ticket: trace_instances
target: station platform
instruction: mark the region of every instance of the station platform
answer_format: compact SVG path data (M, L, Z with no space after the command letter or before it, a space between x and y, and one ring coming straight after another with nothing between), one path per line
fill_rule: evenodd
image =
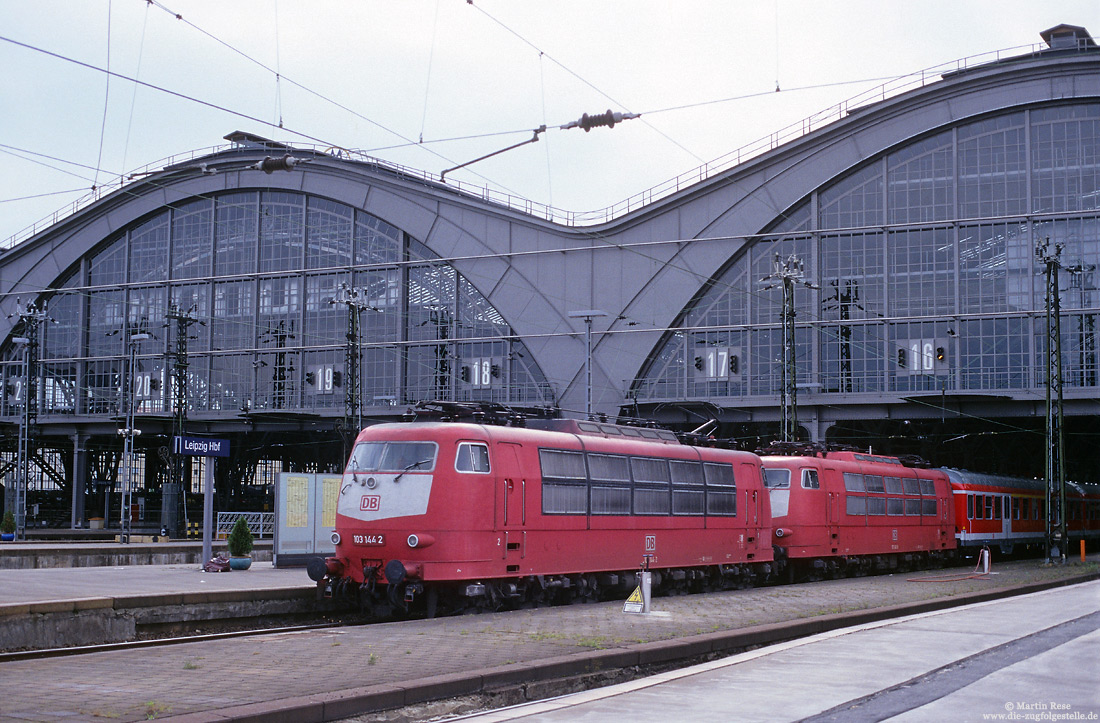
M571 723L614 720L769 721L868 721L1098 720L1100 708L1100 581L1086 584L840 629L631 682L458 719L470 723Z
M651 615L624 615L621 601L470 616L288 632L44 658L0 661L0 720L133 721L151 718L185 721L271 721L374 720L378 710L402 709L399 720L418 720L523 702L635 679L756 648L830 633L819 641L786 649L785 655L802 655L800 686L834 666L830 647L857 638L839 629L882 623L872 629L897 635L849 649L847 672L828 672L844 681L812 715L868 695L861 679L892 686L1001 645L1095 613L1100 607L1096 556L1087 562L1049 568L1034 560L996 565L990 578L929 582L924 572L655 599ZM113 592L65 575L84 571L0 570L0 602L38 574L36 597L63 604L94 588L120 598L162 588L182 595L181 588L221 586L226 594L262 595L261 586L288 587L313 586L302 570L275 569L268 563L254 563L251 571L211 574L174 566L142 566L116 571L99 568ZM701 698L700 720L747 719L750 711L773 706L761 720L804 718L804 708L783 708L792 694L766 682L791 661L752 657L753 675L731 692ZM946 612L908 629L893 619L990 601L1006 594L1027 595L984 606L960 619ZM1076 659L1074 674L1097 682L1096 661ZM1057 702L1078 706L1095 699L1094 684L1084 692ZM917 643L948 656L910 661ZM737 708L751 689L760 689L758 708ZM1072 647L1095 639L1081 634L1065 644ZM568 720L605 720L607 711L582 719L568 713ZM721 713L707 712L706 705L726 706ZM686 711L665 718L697 717ZM17 618L0 619L0 629ZM1095 628L1095 615L1082 623Z

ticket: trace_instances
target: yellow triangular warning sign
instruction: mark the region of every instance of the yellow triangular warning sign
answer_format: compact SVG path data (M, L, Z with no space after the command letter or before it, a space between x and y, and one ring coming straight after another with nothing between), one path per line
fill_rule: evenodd
M631 603L643 603L642 591L639 585L628 598L626 602Z

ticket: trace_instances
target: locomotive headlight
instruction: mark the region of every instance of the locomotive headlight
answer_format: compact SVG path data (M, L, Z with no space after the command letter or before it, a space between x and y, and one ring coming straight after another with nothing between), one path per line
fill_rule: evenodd
M410 548L424 548L434 544L435 540L431 535L423 534L410 534L407 539L407 543Z
M331 543L335 545L339 545L341 540L341 536L337 531L333 531L330 536Z

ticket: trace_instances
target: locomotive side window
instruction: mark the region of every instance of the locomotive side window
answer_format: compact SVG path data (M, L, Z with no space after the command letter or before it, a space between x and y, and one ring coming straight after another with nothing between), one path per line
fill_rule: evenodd
M883 498L867 498L867 514L872 515L886 515L886 500Z
M866 475L864 479L867 492L884 492L883 477L876 475Z
M903 489L902 480L897 477L886 477L884 479L886 491L891 494L903 494Z
M864 491L865 489L863 475L854 473L844 473L843 476L846 491Z
M630 465L635 483L634 494L634 513L638 515L666 515L670 513L671 502L669 485L670 481L669 461L662 459L630 457Z
M899 516L903 514L903 500L899 498L886 498L887 508L887 514L890 515Z
M919 479L920 493L925 496L935 496L935 488L934 481L929 479Z
M920 495L920 488L919 481L915 478L905 478L903 481L903 485L904 493L908 495Z
M668 484L670 480L668 461L663 459L631 457L630 464L635 482L663 484Z
M802 479L801 484L804 489L819 489L820 487L817 470L811 469L802 469Z
M543 480L542 491L543 514L586 514L588 510L588 498L587 475L584 456L581 452L539 449L540 464Z
M628 460L625 456L594 454L588 454L588 461L591 479L595 481L601 481L630 482L630 472Z
M904 505L905 515L910 516L919 516L921 513L921 500L917 499L904 499Z
M848 515L865 515L867 512L867 505L866 507L867 497L849 495L846 499L846 511ZM847 473L844 477L848 477Z
M732 465L715 463L704 463L704 474L707 488L706 493L706 511L708 515L736 516L736 484Z
M456 471L466 473L479 473L484 474L490 472L489 452L486 444L462 442L458 446L455 464Z
M628 458L624 456L596 454L587 454L590 477L592 481L591 494L591 508L593 514L624 515L631 514L630 472ZM616 482L621 484L606 484Z
M701 515L705 513L704 471L701 463L676 460L671 460L670 467L673 487L672 508L673 515Z
M631 515L631 489L627 487L616 487L600 485L593 485L591 489L591 501L592 515Z
M937 513L937 500L933 498L931 499L925 499L921 500L922 510L921 508L922 515L935 517Z

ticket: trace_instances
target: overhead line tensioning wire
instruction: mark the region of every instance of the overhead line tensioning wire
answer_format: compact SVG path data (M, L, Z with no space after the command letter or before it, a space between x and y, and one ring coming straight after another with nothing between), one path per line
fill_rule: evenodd
M599 88L559 61L545 52L535 44L476 4L472 0L468 0L468 4L524 43L587 86L621 108L629 112L629 108L624 104ZM702 164L705 160L646 120L642 118L644 124Z

